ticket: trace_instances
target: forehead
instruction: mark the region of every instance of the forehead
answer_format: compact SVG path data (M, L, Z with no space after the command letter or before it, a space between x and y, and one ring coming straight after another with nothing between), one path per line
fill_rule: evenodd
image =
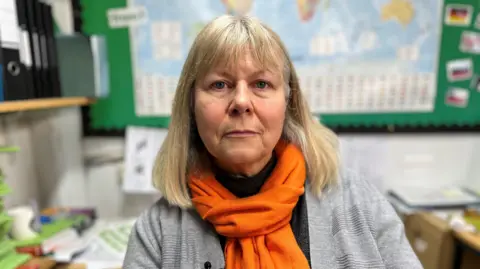
M261 72L268 73L281 76L283 75L283 61L279 60L270 62L263 62L258 59L256 59L249 53L245 53L243 57L236 59L228 61L228 60L219 61L209 69L207 73L216 73L221 72L234 73L238 72L249 73L257 73Z
M258 69L278 72L283 70L287 56L279 38L275 33L265 26L254 20L246 18L235 18L227 17L217 21L206 27L199 35L194 43L192 53L193 63L195 66L193 72L194 80L200 79L204 78L206 74L215 69L234 70L241 66L246 66L251 65Z

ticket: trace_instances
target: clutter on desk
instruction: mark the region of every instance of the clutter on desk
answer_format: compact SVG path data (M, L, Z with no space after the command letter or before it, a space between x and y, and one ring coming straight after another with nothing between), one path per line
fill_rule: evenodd
M449 227L457 231L462 231L475 232L480 231L480 196L462 187L444 187L440 188L423 190L416 190L410 189L410 193L396 190L392 190L388 192L387 198L397 211L403 217L420 212L428 212L448 223Z
M36 209L36 203L13 208L0 216L1 225L4 218L8 219L10 226L0 225L0 231L4 234L3 238L9 238L8 245L11 249L6 249L7 245L2 243L0 250L0 268L13 269L34 257L47 257L55 262L66 263L76 262L92 266L96 265L107 268L117 268L121 266L126 250L129 235L134 223L135 219L113 221L97 220L95 208L47 208L40 211ZM8 267L4 266L3 253L7 251L16 253L18 261ZM4 185L0 184L0 194L4 193Z
M401 188L396 188L389 191L388 195L401 202L410 208L431 209L460 208L464 208L469 206L480 205L480 196L469 191L468 189L458 186L434 187L431 186L417 187L406 186Z
M20 254L16 252L15 248L10 239L8 235L11 229L13 221L12 217L8 215L5 211L3 197L10 193L11 193L11 189L6 184L2 170L0 168L0 268L5 269L13 269L22 264L26 262L30 257L30 255ZM0 153L16 152L19 149L12 147L0 147Z
M464 258L463 255L470 255L468 251L458 255L458 241L455 233L465 233L475 235L480 234L480 205L478 201L479 195L464 188L458 187L440 187L427 190L414 190L410 188L410 194L391 191L388 193L387 198L395 209L404 222L406 235L414 251L425 269L452 269L456 260L463 260L462 265L453 268L478 268L476 267L468 267L474 264L478 264L480 256L471 258L471 257Z

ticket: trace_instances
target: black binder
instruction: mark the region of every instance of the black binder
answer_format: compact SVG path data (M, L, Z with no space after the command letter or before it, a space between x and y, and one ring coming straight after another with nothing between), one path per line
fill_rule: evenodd
M30 35L31 52L32 54L33 74L36 92L35 93L35 97L40 98L45 97L46 86L44 81L42 72L41 51L41 44L37 22L36 15L37 17L36 6L36 1L32 0L26 0L27 20L27 28Z
M71 0L72 10L73 20L74 32L81 33L82 33L83 24L82 15L83 8L80 0Z
M53 18L52 7L47 4L42 5L43 20L46 35L47 47L47 57L49 65L49 71L51 86L51 92L53 96L57 97L61 96L60 75L59 77L58 60L57 49L55 39L55 35Z
M42 80L44 84L45 88L43 97L53 97L52 88L53 88L51 80L50 69L50 64L48 60L48 49L46 29L44 14L44 6L47 5L37 0L33 0L35 3L35 10L36 14L35 17L39 36L40 46L40 54L41 68Z
M22 100L30 98L29 93L25 78L26 70L20 61L20 56L18 48L8 46L4 46L0 43L0 80L2 92L0 95L0 101L7 101Z
M20 40L19 47L20 59L25 69L25 73L24 75L27 86L27 90L28 92L26 98L34 98L36 90L35 89L32 59L30 38L27 26L27 21L26 0L16 0L17 22L18 23Z

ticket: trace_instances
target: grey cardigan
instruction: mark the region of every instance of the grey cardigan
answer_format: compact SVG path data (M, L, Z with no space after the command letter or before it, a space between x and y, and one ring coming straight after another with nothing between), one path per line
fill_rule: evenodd
M306 197L310 242L311 265L313 269L332 269L349 268L356 269L369 268L410 269L423 268L411 248L405 236L403 224L392 207L373 185L350 172L343 172L337 185L326 190L320 198L309 192L307 186ZM178 207L169 205L165 199L161 199L140 216L135 224L130 237L123 267L125 269L155 268L168 269L221 269L225 267L224 257L217 234L211 225L201 219L194 209L184 210Z

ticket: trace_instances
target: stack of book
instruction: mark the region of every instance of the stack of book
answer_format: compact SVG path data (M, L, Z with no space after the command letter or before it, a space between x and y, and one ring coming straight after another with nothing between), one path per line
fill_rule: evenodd
M12 220L6 213L4 206L4 198L10 191L10 190L5 182L3 173L0 169L0 269L14 269L28 261L30 259L30 255L20 254L17 253L14 246L11 242L9 238L8 234L11 228ZM0 147L0 153L2 150Z

